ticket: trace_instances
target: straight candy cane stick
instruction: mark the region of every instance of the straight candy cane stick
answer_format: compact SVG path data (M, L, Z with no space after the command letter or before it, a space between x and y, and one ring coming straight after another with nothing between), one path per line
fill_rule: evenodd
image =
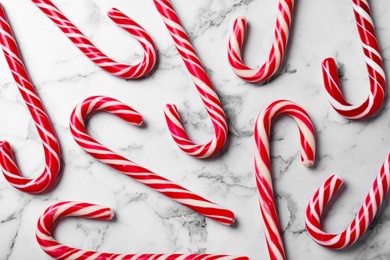
M84 260L88 259L101 260L112 259L143 260L214 260L248 260L249 258L244 256L236 257L224 255L196 254L152 254L148 253L144 254L121 254L89 251L64 245L56 241L52 233L53 233L54 225L62 219L68 217L79 217L91 219L106 220L111 220L114 215L113 211L109 208L89 203L66 201L57 203L49 207L45 211L40 217L37 224L36 233L36 238L40 246L45 253L56 259L63 260Z
M176 106L172 104L168 104L165 108L164 112L168 127L173 138L177 145L186 153L197 158L207 158L212 156L219 152L225 144L228 130L226 117L219 98L190 41L171 3L167 0L154 0L155 5L174 41L176 47L184 62L186 67L189 72L198 91L214 126L214 135L210 141L204 144L196 144L191 141L184 128Z
M155 190L180 203L201 214L225 225L231 225L234 221L234 214L229 210L219 206L203 198L141 166L113 152L99 143L88 134L85 127L85 121L88 115L96 111L102 110L115 115L132 124L139 125L142 123L142 116L137 112L128 106L112 98L99 96L94 96L88 98L80 104L76 106L71 115L70 126L71 132L75 140L85 151L98 160Z
M301 154L301 160L304 166L312 166L315 158L315 137L314 128L308 114L300 107L291 101L285 100L279 100L272 103L264 109L262 111L257 118L254 131L256 145L255 154L255 159L256 181L259 193L260 208L265 226L265 236L270 259L274 260L286 259L285 251L283 245L278 216L274 199L271 170L270 149L270 133L272 120L279 115L286 114L292 117L297 124L300 136Z
M390 153L388 155L372 185L370 190L365 199L356 216L347 228L338 234L326 233L323 229L321 223L321 216L324 210L337 191L339 190L343 183L342 179L336 175L331 176L315 193L312 198L306 209L306 217L305 219L306 227L310 236L320 245L332 249L340 249L348 247L357 242L364 234L373 220L389 190L390 182Z
M346 101L341 89L338 72L335 60L332 58L325 59L322 64L322 69L325 88L327 92L329 101L334 109L341 115L349 119L364 119L369 117L375 113L380 107L384 98L386 90L386 80L383 63L378 42L376 38L374 24L372 19L369 5L367 0L353 0L353 9L358 30L363 49L370 85L370 87L367 99L362 103L358 105L353 105Z
M122 64L115 61L108 57L92 44L82 33L76 26L72 24L50 0L31 0L48 18L50 18L59 28L89 59L112 75L127 79L136 79L146 76L154 67L156 60L156 49L153 41L146 31L141 26L118 10L114 8L108 12L108 16L119 26L134 36L141 45L144 51L143 59L137 64L133 65Z
M16 163L10 144L6 141L0 141L0 162L2 171L7 181L14 187L24 192L33 193L38 193L46 191L51 187L59 172L60 168L60 148L55 131L52 126L49 118L37 93L32 83L24 64L10 25L2 6L0 3L0 44L13 77L17 84L18 88L29 111L33 119L36 128L41 139L45 156L45 163L43 172L36 178L32 179L23 177Z
M235 74L242 79L248 82L256 83L268 81L278 70L283 60L286 50L288 42L294 4L294 0L280 0L278 6L278 10L274 34L274 40L270 52L266 61L259 69L252 69L244 64L241 53L244 43L247 26L247 22L245 17L238 17L234 22L233 31L229 39L228 48L228 60Z

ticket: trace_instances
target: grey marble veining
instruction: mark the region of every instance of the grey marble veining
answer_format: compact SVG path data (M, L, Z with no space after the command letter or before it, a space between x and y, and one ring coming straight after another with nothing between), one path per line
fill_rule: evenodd
M142 54L141 46L125 32L117 28L106 16L106 10L116 7L140 23L153 38L158 49L157 69L149 76L141 80L124 80L111 76L89 61L30 0L2 0L13 28L29 73L48 112L61 143L62 155L62 168L57 185L50 192L39 195L24 194L11 187L1 174L0 190L0 259L50 259L40 248L35 239L35 228L38 217L50 204L65 200L85 201L111 207L117 216L109 222L80 219L67 219L57 226L55 236L62 243L81 248L108 252L129 253L212 253L248 256L252 259L268 259L254 176L253 152L254 148L253 128L258 112L275 99L289 99L298 103L309 112L316 129L318 150L315 166L307 169L300 164L298 132L292 119L282 117L274 125L272 131L272 165L274 186L286 251L289 259L358 259L377 260L390 258L390 213L388 197L368 230L361 240L346 250L333 251L320 247L309 237L304 224L304 212L311 195L333 173L345 179L345 188L328 212L323 225L328 232L341 232L355 216L389 150L390 107L387 95L380 112L370 119L356 122L341 118L329 105L322 82L321 60L332 55L340 65L345 94L351 103L358 103L366 98L369 85L363 55L355 24L350 0L297 0L287 55L280 73L264 85L247 83L239 79L230 68L227 59L227 44L234 19L244 14L250 23L244 54L245 63L255 68L264 62L272 41L277 4L275 0L205 0L195 1L171 0L219 95L228 118L229 134L226 146L218 156L207 160L198 160L185 155L174 143L167 129L163 113L164 104L172 103L177 105L192 139L200 143L210 139L213 129L203 105L166 28L150 0L115 1L83 0L53 1L103 52L117 60L129 63L136 62ZM114 151L165 177L234 211L237 221L233 227L226 227L197 214L93 159L74 142L69 130L69 117L75 105L91 95L107 95L118 99L133 107L143 115L145 123L141 129L130 125L111 115L98 114L89 121L88 130L94 138ZM37 176L43 168L43 153L37 133L1 53L0 58L0 138L10 141L22 172L27 176ZM388 22L390 1L370 1L386 73L390 75L390 26Z

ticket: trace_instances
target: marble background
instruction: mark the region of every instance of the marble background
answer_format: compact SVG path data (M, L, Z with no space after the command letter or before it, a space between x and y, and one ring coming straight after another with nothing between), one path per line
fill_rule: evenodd
M316 165L310 169L303 167L299 159L298 133L293 120L284 116L275 123L272 132L272 159L275 190L288 259L390 259L390 213L388 196L365 237L349 249L334 251L322 248L311 239L304 227L304 211L312 193L332 174L338 174L346 180L345 188L328 212L324 225L328 232L341 232L355 216L389 150L390 105L386 97L381 111L370 119L356 122L342 118L328 104L322 82L320 61L329 56L335 57L341 65L346 96L351 103L358 103L366 98L369 85L363 55L355 24L350 0L297 0L288 51L282 71L275 79L265 85L244 83L232 72L227 61L227 42L235 17L244 15L248 18L249 32L244 56L247 64L253 67L263 63L271 44L277 6L276 0L201 0L195 1L171 0L218 92L229 120L229 138L224 150L216 157L206 160L193 159L179 150L168 132L163 113L164 104L172 102L178 105L192 139L200 143L208 141L213 129L202 103L166 28L151 0L113 0L53 1L95 44L112 58L133 64L143 53L137 42L108 19L105 13L112 7L116 7L140 23L154 39L158 50L158 67L147 79L126 81L110 75L89 61L30 0L2 0L3 4L14 30L26 65L37 90L51 118L62 148L62 168L58 182L52 191L39 195L25 194L13 188L0 175L0 259L50 259L40 248L35 239L36 220L47 207L58 201L71 200L95 203L114 208L116 219L110 222L75 219L64 220L56 229L55 236L62 243L86 249L122 253L210 253L246 255L253 259L268 259L255 183L253 157L254 145L253 130L256 117L263 107L277 99L289 99L298 103L308 111L316 127L318 147ZM201 216L100 163L84 152L74 141L69 130L69 116L75 105L91 95L107 95L125 102L143 114L146 126L138 129L108 114L97 114L89 123L89 132L109 148L205 197L234 211L237 221L233 227L226 227ZM44 161L41 144L31 118L21 98L4 58L0 54L0 138L8 140L14 148L19 165L25 176L36 176L41 173ZM370 1L387 75L390 76L390 1Z

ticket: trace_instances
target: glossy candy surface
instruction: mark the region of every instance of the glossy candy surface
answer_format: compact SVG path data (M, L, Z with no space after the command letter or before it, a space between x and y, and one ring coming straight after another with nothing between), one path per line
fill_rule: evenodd
M197 89L209 115L214 127L214 134L211 140L204 144L196 144L190 140L184 128L183 124L176 106L172 104L168 104L164 110L165 116L171 135L178 146L186 153L197 158L208 158L218 153L222 148L226 141L228 130L226 116L219 98L190 41L174 9L169 0L154 0L155 5L174 41L176 47L183 60L188 71Z
M274 34L274 38L271 49L266 61L257 69L252 69L244 64L242 56L242 50L245 40L245 35L247 28L247 21L245 17L238 17L234 22L233 31L229 39L228 48L228 59L231 67L236 75L247 82L257 83L261 82L262 83L270 79L278 70L283 60L286 51L292 19L294 4L294 0L279 0L277 16Z
M117 116L131 124L139 126L143 121L140 114L128 106L112 98L100 96L94 96L88 98L81 103L73 110L70 121L70 129L74 139L85 151L98 160L134 179L199 213L216 221L226 225L231 225L234 221L234 216L233 212L205 199L151 171L113 152L99 143L88 134L85 126L87 117L94 112L99 111L104 111Z
M59 260L84 260L88 259L101 260L109 259L144 260L211 260L215 259L222 260L247 260L250 258L244 256L238 257L223 255L197 254L155 254L151 253L137 254L121 254L91 251L80 249L64 245L56 241L53 236L54 226L62 219L68 217L77 217L102 220L111 220L114 215L113 211L109 208L89 203L80 202L64 201L55 204L46 209L44 213L40 217L37 224L36 233L36 238L38 243L45 252L52 257Z
M355 218L346 229L339 233L326 233L321 224L321 217L324 210L329 202L334 196L336 192L340 189L343 183L342 179L336 175L333 175L325 181L323 185L316 191L306 209L306 217L305 221L307 230L310 236L320 245L331 249L340 249L348 247L357 242L364 234L373 220L389 190L390 182L390 154L388 154L385 162L384 162L367 195Z
M323 61L322 66L323 77L325 88L327 92L329 101L334 109L342 116L351 119L362 119L367 118L374 114L381 106L384 99L386 88L386 79L382 59L378 42L376 38L375 29L371 14L369 5L367 0L353 0L352 2L355 19L361 42L363 48L370 86L370 87L367 99L362 104L354 105L350 104L345 98L342 92L336 62L333 58L328 58Z
M56 134L49 118L28 74L27 70L24 64L17 44L11 28L3 8L0 4L0 44L4 54L13 77L16 82L20 93L33 119L37 131L42 142L45 158L44 170L38 177L32 179L23 177L16 163L11 146L7 141L0 141L0 162L3 174L8 182L14 187L24 192L31 193L40 193L48 190L55 181L60 169L60 146Z
M32 0L41 11L56 24L67 37L93 62L112 75L127 79L136 79L148 75L153 68L156 62L156 49L153 40L143 28L133 20L122 13L122 12L115 8L111 9L108 13L108 17L112 20L119 26L131 34L142 46L144 53L142 60L137 64L133 65L129 65L117 62L107 56L91 43L75 25L65 17L57 7L49 0Z
M255 134L254 132L256 146L255 153L255 159L256 181L259 194L260 209L265 226L265 236L270 259L286 259L285 251L283 245L281 230L275 202L272 182L270 148L270 135L272 120L276 117L283 114L291 116L295 121L298 127L300 137L301 159L303 165L308 167L313 165L315 157L315 132L310 117L301 107L290 101L286 100L279 100L272 103L262 110L262 112L258 115L255 126Z

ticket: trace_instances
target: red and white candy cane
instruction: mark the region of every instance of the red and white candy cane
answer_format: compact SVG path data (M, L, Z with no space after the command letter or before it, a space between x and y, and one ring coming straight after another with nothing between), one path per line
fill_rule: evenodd
M278 70L283 60L287 45L288 42L294 4L294 0L279 0L277 17L274 34L274 40L270 52L266 61L259 69L252 69L244 64L241 51L244 43L244 40L247 27L247 21L245 17L238 17L234 22L233 31L229 39L228 48L228 60L233 70L237 76L246 81L255 83L264 82L270 79Z
M60 165L60 147L56 135L49 118L28 74L23 62L18 46L2 5L0 3L0 44L13 77L17 84L18 88L29 111L32 117L42 143L45 156L45 163L43 172L36 178L32 179L23 177L16 163L11 146L7 141L0 141L0 162L2 171L7 181L14 187L24 192L33 193L39 193L45 191L50 188L59 173Z
M112 20L119 26L131 34L142 46L144 53L143 59L138 64L130 65L119 63L108 57L92 44L82 33L76 26L72 24L50 0L32 0L41 11L49 17L73 43L92 61L110 74L126 79L136 79L146 76L154 67L156 60L156 49L153 40L143 28L133 20L125 15L120 11L114 8L108 12L108 17Z
M370 87L369 93L367 99L359 105L353 105L346 101L341 89L336 63L333 58L328 58L323 61L322 66L323 76L325 88L327 92L329 101L334 109L342 116L351 119L363 119L368 117L375 113L380 107L384 99L386 88L386 81L383 63L378 42L376 38L374 24L371 17L370 8L367 0L352 0L356 23L363 49L367 69L369 77Z
M279 100L272 103L264 109L259 115L256 121L254 135L256 144L255 155L255 159L256 181L259 193L260 208L265 226L265 236L270 258L271 259L286 259L278 217L274 199L274 195L272 182L270 158L270 131L273 118L282 114L286 114L292 117L297 124L300 136L301 154L301 160L304 166L312 166L315 158L315 136L314 129L310 117L303 109L293 102L286 100Z
M216 154L225 145L228 130L226 117L219 98L190 41L174 9L169 0L154 0L155 5L172 37L175 45L184 62L186 67L189 72L198 91L214 126L214 136L208 143L199 145L192 142L188 136L184 128L176 106L171 103L166 106L164 111L169 129L174 140L180 148L186 153L197 158L207 158Z
M109 259L150 260L154 259L165 260L200 260L204 259L237 260L247 260L250 258L243 256L236 257L224 255L196 254L152 254L148 253L144 254L124 254L108 253L84 250L64 245L56 241L52 234L55 224L65 217L79 217L91 219L106 220L111 220L114 215L113 211L109 208L89 203L67 201L57 203L49 207L45 211L40 217L37 224L36 234L36 238L43 251L52 257L59 260L66 259L76 259L80 260L89 259Z
M336 234L330 234L325 232L321 225L321 216L328 203L343 184L343 180L339 177L335 175L332 176L316 191L308 205L306 211L306 217L305 221L307 230L310 236L320 245L331 249L341 249L351 246L361 238L368 228L375 216L389 190L390 182L390 154L388 154L386 159L373 183L369 192L366 197L355 218L347 228L340 233Z
M72 112L70 126L71 132L75 140L85 151L98 160L106 164L132 178L159 192L176 201L201 214L225 225L231 225L234 221L234 214L229 210L219 206L203 198L141 166L113 152L99 143L94 139L88 135L85 126L86 117L92 112L102 110L115 115L128 122L134 125L139 125L143 122L140 114L128 106L112 98L99 96L94 96L88 98L76 107Z

